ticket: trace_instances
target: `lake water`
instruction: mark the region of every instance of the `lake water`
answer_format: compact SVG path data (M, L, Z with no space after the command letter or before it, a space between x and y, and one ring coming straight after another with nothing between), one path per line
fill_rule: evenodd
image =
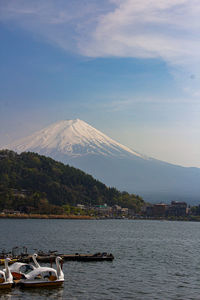
M45 299L91 300L96 299L132 299L136 300L157 299L170 299L177 300L200 299L200 223L134 220L19 220L0 219L0 251L4 248L8 250L15 246L26 246L31 253L34 249L49 250L57 250L62 253L111 252L115 257L114 262L65 262L63 268L65 275L65 282L63 288L49 289L45 288L26 290L15 288L8 292L1 293L0 298L8 300Z

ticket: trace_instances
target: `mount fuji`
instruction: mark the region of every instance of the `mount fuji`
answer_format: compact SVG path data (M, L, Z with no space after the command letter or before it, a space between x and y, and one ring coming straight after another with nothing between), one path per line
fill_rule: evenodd
M36 152L40 154L52 157L54 159L73 166L82 170L92 175L97 179L102 181L109 186L113 186L121 190L125 190L129 192L141 195L145 200L155 202L160 201L168 202L172 200L183 200L193 204L200 201L200 169L183 167L171 164L145 156L115 141L82 120L77 119L75 120L68 120L60 121L32 134L32 135L11 144L6 147L19 153L26 151Z

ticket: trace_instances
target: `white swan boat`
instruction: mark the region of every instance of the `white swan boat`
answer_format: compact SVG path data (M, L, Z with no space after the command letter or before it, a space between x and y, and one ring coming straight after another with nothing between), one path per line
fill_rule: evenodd
M10 270L12 275L14 279L15 280L19 280L23 278L24 278L24 276L37 268L41 267L40 266L36 259L37 258L37 254L35 252L32 256L32 258L34 262L35 265L24 263L16 262L10 266Z
M57 271L53 268L47 267L40 267L36 268L32 271L26 275L23 275L26 277L23 279L21 279L19 283L24 287L34 287L53 286L59 286L63 284L64 280L64 274L62 270L60 265L60 261L63 260L59 257L56 257L56 261Z
M13 281L13 277L10 271L10 268L8 267L8 263L10 260L10 258L6 258L5 261L5 268L2 272L2 270L0 270L0 289L4 289L11 288L14 282Z

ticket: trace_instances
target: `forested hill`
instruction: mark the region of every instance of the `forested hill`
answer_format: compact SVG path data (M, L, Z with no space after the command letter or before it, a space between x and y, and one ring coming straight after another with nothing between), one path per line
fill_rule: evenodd
M78 169L65 165L50 158L30 152L25 152L20 154L7 150L0 150L0 210L5 209L10 209L39 212L42 210L50 213L55 212L60 212L58 208L62 208L67 204L73 206L78 204L95 205L107 203L109 205L117 204L123 207L133 208L136 212L140 210L144 202L141 197L124 192L120 192L114 188L110 188Z

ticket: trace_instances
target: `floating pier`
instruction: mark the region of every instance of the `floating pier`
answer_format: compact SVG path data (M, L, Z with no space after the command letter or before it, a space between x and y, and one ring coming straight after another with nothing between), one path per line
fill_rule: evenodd
M63 260L64 261L80 261L84 262L97 261L111 261L115 258L114 257L110 252L110 254L103 252L104 253L86 254L81 254L77 253L73 254L66 254L50 255L46 255L42 256L38 255L36 259L40 262L45 262L43 263L50 262L48 263L54 262L57 256L60 256ZM20 262L27 262L25 263L32 261L32 256L28 256L26 257L22 257L17 260Z
M59 256L64 260L62 261L79 261L83 262L102 261L112 261L114 258L113 254L105 252L100 252L93 254L82 254L78 253L72 254L61 254L56 252L58 251L50 251L46 253L42 251L36 251L37 255L38 254L37 259L40 263L41 262L47 263L45 262L51 263L55 262L56 257ZM17 262L21 262L28 263L32 261L32 254L28 254L27 248L23 247L24 251L20 253L15 253L14 249L18 248L19 247L14 247L16 248L13 248L11 252L6 252L5 250L0 253L0 264L4 264L4 260L7 256L11 258L11 263Z

